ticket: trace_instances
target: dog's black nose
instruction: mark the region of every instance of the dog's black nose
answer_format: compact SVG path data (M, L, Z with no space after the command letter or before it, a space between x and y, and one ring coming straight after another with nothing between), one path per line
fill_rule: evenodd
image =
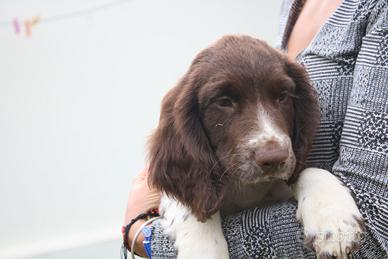
M261 148L255 152L255 160L258 166L260 166L265 173L274 172L284 166L285 162L289 155L289 153L288 149L279 147L278 145L270 144L268 144Z

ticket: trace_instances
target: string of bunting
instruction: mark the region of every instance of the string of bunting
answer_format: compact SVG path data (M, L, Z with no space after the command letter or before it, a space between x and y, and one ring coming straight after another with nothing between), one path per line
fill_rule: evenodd
M88 8L72 12L65 13L57 15L45 17L35 16L25 19L20 19L16 17L9 21L0 21L0 27L13 27L13 30L16 35L21 35L23 29L26 36L31 38L32 34L32 28L36 26L37 24L54 22L64 20L90 15L97 12L101 11L120 5L124 4L129 2L131 0L117 0L115 1Z

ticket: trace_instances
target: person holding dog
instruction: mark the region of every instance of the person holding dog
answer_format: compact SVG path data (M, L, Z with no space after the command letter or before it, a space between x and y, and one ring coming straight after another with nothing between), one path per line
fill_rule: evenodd
M285 0L282 6L281 25L281 40L278 47L289 56L304 66L317 93L321 111L321 125L317 133L313 147L306 162L308 166L326 169L343 182L351 191L365 221L367 228L360 242L351 253L353 258L388 258L388 103L388 1L381 0ZM303 231L296 218L296 204L291 202L278 202L263 208L250 209L223 219L223 229L228 245L231 258L315 258L315 252L306 247L300 235ZM159 206L160 196L156 190L150 188L147 183L148 172L145 168L134 180L128 203L125 220L126 224L140 213ZM154 258L173 258L177 255L171 242L157 223L153 225L152 245ZM130 228L129 241L133 238L134 234L144 221L138 221ZM133 249L140 255L145 255L140 237Z

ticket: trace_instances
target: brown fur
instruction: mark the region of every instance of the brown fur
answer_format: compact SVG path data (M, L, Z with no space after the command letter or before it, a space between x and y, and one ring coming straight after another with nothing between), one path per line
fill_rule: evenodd
M176 198L185 205L191 208L193 213L199 220L204 221L221 208L228 184L237 175L240 179L245 172L239 172L233 164L238 154L237 145L255 126L254 121L257 116L257 103L260 102L269 112L271 116L280 127L291 136L293 148L297 164L291 180L295 180L298 174L303 168L303 162L308 152L319 121L319 112L314 93L304 70L301 66L290 61L283 55L259 40L246 36L225 36L210 47L199 53L182 79L163 99L159 125L150 140L149 157L150 161L150 183L162 191ZM279 96L285 89L291 94L290 98L280 102Z

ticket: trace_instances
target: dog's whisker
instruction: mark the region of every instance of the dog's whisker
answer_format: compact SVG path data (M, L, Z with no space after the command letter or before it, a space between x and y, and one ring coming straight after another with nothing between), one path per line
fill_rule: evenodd
M230 166L225 170L224 170L219 179L221 181L222 179L228 172L233 171L237 168L238 168L239 163L237 162L236 162Z
M238 156L238 154L236 153L232 153L227 155L226 155L218 159L219 160L215 163L214 164L210 170L210 173L214 170L217 165L220 165L220 161L221 163L222 161L227 159L233 156Z

